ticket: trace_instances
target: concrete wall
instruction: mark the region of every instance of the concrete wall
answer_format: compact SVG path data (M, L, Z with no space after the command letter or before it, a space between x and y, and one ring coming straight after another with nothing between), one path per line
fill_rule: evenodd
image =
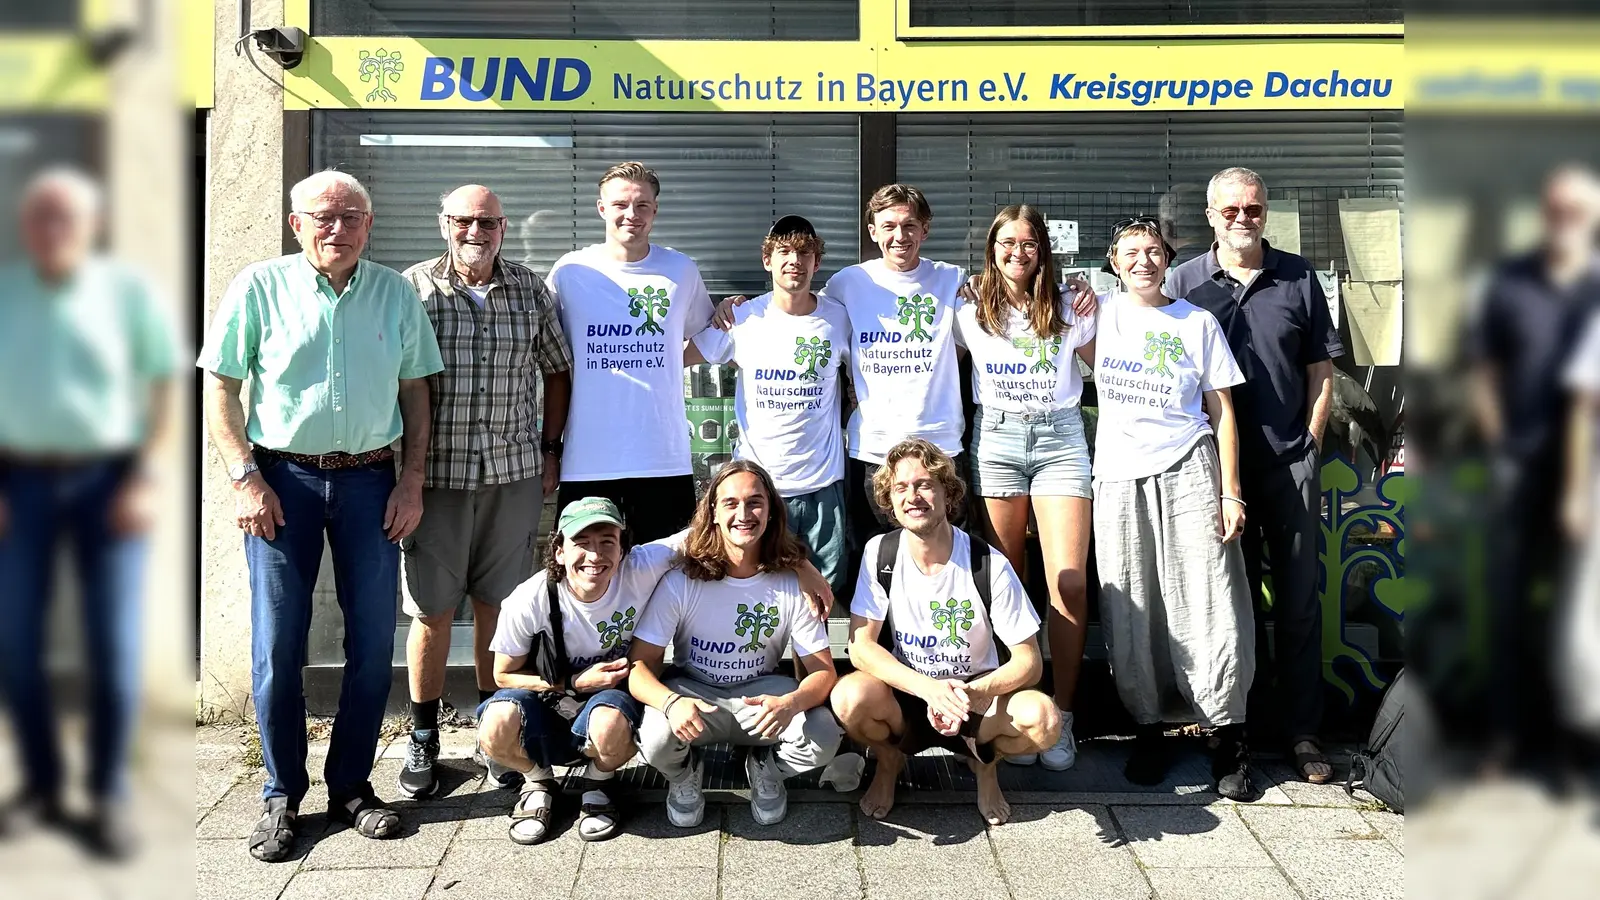
M248 263L282 254L284 193L282 90L230 48L237 35L236 6L216 4L215 106L210 125L205 278L202 294L207 322L232 277ZM200 442L201 500L199 532L201 611L201 665L200 702L206 713L247 717L254 715L250 703L250 642L248 586L240 532L233 521L233 498L228 479L209 440L198 434ZM251 5L252 28L282 24L283 0L255 0ZM263 59L262 66L270 73L277 67Z

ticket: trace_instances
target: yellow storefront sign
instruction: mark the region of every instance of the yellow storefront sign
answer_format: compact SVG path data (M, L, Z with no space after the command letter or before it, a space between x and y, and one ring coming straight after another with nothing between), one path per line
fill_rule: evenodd
M1067 112L1301 109L1397 109L1404 103L1403 46L1399 39L1260 41L1227 40L968 43L625 41L551 41L436 39L393 37L324 37L313 39L303 63L286 73L285 105L291 109L364 108L463 110L846 112Z
M1567 113L1600 111L1600 54L1593 49L1600 38L1600 23L1586 22L1506 24L1492 30L1479 23L1426 22L1413 29L1407 53L1408 82L1413 86L1407 108L1417 112Z
M94 67L86 55L84 43L74 35L0 36L0 111L17 111L82 112L104 110L109 96L109 85L105 72Z

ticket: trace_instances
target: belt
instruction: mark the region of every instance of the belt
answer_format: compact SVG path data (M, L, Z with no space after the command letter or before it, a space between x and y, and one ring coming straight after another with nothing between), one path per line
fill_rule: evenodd
M1043 412L1023 413L983 408L982 415L984 422L1002 423L1009 421L1020 422L1026 424L1041 424L1052 423L1069 419L1074 411L1075 407L1065 407Z
M336 452L321 454L302 454L286 452L263 447L254 446L255 455L274 457L320 469L346 469L372 465L392 459L395 451L387 447L355 454Z

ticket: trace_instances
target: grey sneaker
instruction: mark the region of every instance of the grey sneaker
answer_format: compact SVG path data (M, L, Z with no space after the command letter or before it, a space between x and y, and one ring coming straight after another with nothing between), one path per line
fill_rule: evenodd
M520 787L524 782L524 776L520 772L502 765L492 759L480 747L474 749L474 761L485 769L490 783L501 789L512 789Z
M1072 712L1063 712L1060 735L1055 745L1043 751L1040 755L1040 764L1046 769L1052 771L1063 771L1071 768L1076 763L1077 749L1073 731L1074 718Z
M705 800L701 788L703 773L703 766L697 758L684 778L669 784L666 807L669 821L675 826L682 828L690 828L698 826L702 822L705 806Z
M404 764L398 776L398 788L401 794L410 799L423 799L431 796L438 790L438 782L435 772L435 764L440 752L440 740L436 729L412 731Z
M769 827L785 819L787 803L787 792L782 771L778 769L770 748L752 748L746 757L745 768L750 788L751 815L758 824Z

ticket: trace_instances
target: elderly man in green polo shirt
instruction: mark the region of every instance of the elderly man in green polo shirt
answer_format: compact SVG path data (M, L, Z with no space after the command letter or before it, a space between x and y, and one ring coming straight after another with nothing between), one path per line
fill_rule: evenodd
M169 379L179 363L171 329L148 284L127 267L92 253L101 218L101 192L94 181L74 169L52 169L37 176L25 187L19 212L26 261L0 268L0 622L0 696L7 697L24 777L22 795L8 810L9 821L60 822L63 769L44 659L57 551L64 540L73 543L88 665L88 788L95 807L85 830L91 850L114 857L127 849L124 770L136 703L141 599L146 543L141 456L151 451Z
M253 690L267 776L262 816L249 839L250 854L265 861L282 861L292 853L299 803L309 789L302 677L314 589L326 538L332 554L338 602L343 613L346 666L325 771L330 817L371 838L394 837L401 830L398 815L377 798L369 779L389 689L398 597L399 542L415 529L423 513L422 492L430 422L427 377L444 368L433 330L413 286L393 270L360 258L374 222L369 193L353 176L330 170L314 174L292 187L290 223L304 252L249 265L232 281L211 322L198 364L206 371L205 405L210 435L229 470L250 573ZM239 399L246 378L251 382L248 418ZM398 482L391 444L402 441Z

